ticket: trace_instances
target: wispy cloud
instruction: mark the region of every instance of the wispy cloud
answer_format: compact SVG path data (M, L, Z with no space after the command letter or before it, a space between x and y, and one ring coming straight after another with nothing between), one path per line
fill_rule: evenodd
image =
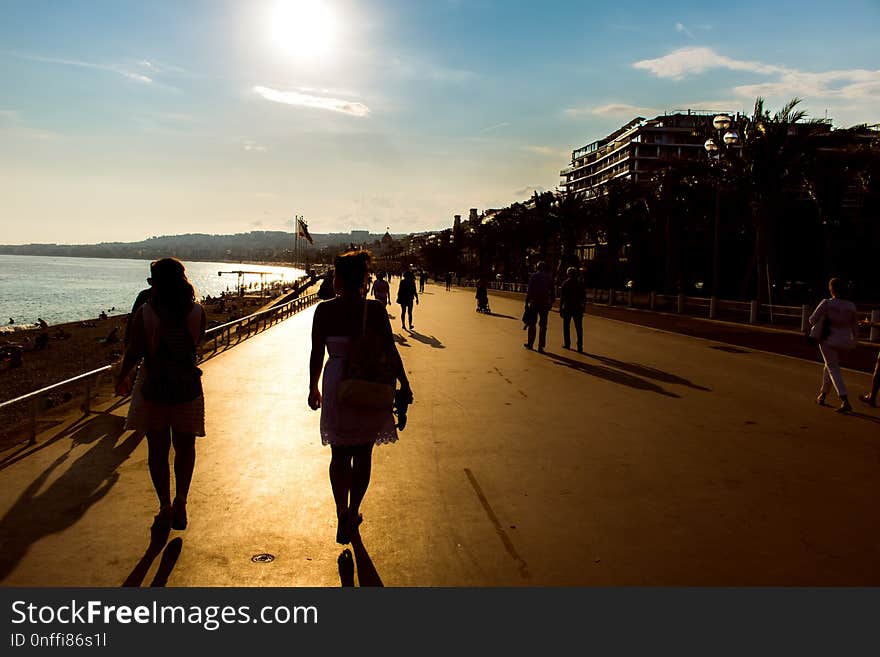
M254 152L263 153L269 150L267 146L258 143L252 140L244 140L242 143L242 147L244 151L250 152Z
M482 129L478 132L482 133L486 133L494 131L512 125L508 122L503 122L501 123L495 124Z
M119 66L85 61L81 60L50 57L35 55L18 53L14 53L13 56L20 59L49 64L74 67L95 70L114 73L135 81L146 84L151 84L155 81L152 77L133 70Z
M880 101L880 70L852 69L817 72L802 71L791 67L754 61L734 59L720 54L707 47L681 48L659 58L638 61L633 64L634 68L648 71L659 78L679 80L687 76L699 74L714 69L724 69L774 77L771 81L737 86L733 89L739 96L752 98L758 95L772 97L838 98L854 101Z
M676 31L685 35L691 39L695 39L694 35L684 24L680 22L675 22L675 29Z
M634 105L627 103L619 102L617 103L610 103L602 105L578 108L569 108L563 111L568 117L597 116L621 117L648 116L657 114L660 112L655 108Z
M370 109L363 103L324 96L320 96L296 91L283 91L261 86L254 86L253 91L263 98L270 101L289 105L336 112L358 117L367 117L370 113Z

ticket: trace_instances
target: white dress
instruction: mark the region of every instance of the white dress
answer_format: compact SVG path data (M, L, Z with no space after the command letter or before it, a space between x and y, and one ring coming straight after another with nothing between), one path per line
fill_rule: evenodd
M378 411L366 409L353 409L340 406L337 400L339 384L345 372L346 362L353 338L345 336L328 336L325 341L329 357L324 366L322 381L322 401L320 423L322 444L336 446L351 446L397 442L397 433L394 415L389 411Z

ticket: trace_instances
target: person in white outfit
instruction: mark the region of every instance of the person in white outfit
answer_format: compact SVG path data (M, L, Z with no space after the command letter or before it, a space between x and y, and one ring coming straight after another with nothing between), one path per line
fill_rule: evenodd
M826 396L833 384L841 403L836 412L848 412L852 410L840 367L840 356L856 347L857 311L856 306L851 302L842 298L845 291L845 285L841 278L832 278L829 283L831 298L822 300L809 319L810 326L815 326L820 322L828 322L828 326L823 332L819 344L819 348L824 361L822 381L817 403L824 406Z

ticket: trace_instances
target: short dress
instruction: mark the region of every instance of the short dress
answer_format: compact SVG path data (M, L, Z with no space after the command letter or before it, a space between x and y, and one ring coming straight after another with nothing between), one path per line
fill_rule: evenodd
M323 371L320 428L322 444L334 446L355 446L396 442L398 438L395 419L390 411L379 411L368 409L355 409L340 406L337 399L338 389L345 372L347 359L353 339L347 336L328 336L325 341L329 356Z
M145 377L145 365L141 363L131 394L131 400L124 429L146 432L155 432L171 430L175 433L205 436L205 412L204 395L190 401L174 404L156 403L145 398L142 393ZM200 320L203 309L196 303L187 321L195 326ZM147 329L147 343L156 342L151 335L153 330ZM150 324L152 329L155 321L148 316L144 322ZM153 311L147 305L142 308L147 315Z

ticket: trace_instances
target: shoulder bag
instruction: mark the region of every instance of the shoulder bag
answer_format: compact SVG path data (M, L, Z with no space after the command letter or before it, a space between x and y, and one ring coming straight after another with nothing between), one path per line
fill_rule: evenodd
M340 405L355 408L375 410L386 410L391 413L394 400L396 375L389 361L387 351L378 336L367 330L367 301L365 301L362 322L362 332L353 342L346 366L346 372L338 388L337 398Z

